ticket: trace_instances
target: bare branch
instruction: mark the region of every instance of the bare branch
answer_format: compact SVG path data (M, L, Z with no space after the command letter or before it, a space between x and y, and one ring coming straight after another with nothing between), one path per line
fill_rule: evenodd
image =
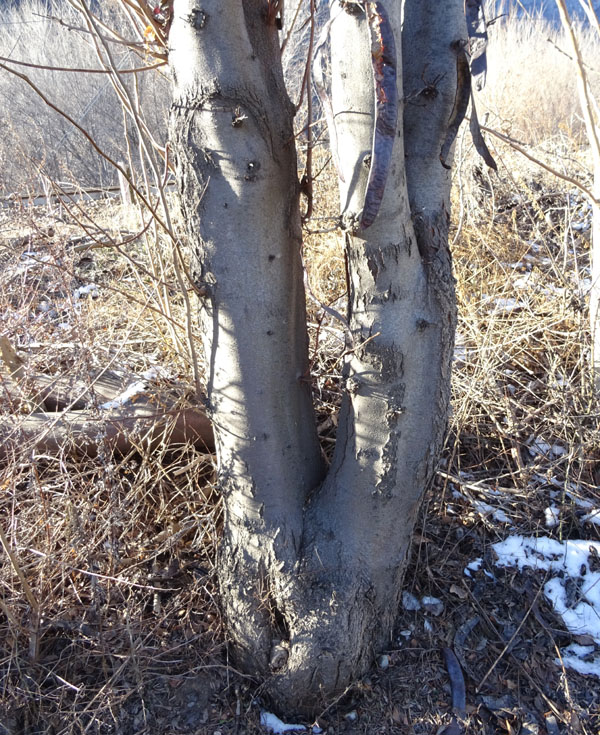
M68 72L75 73L104 74L110 74L112 70L106 69L83 68L65 67L55 67L16 60L0 56L0 61L14 65L50 71ZM167 61L162 61L151 65L141 67L137 67L129 69L117 69L115 73L122 74L129 74L154 70L166 65Z
M586 195L595 204L600 204L600 200L596 198L591 190L576 179L552 167L531 154L525 148L512 138L486 126L481 126L481 130L486 132L509 145L518 152L534 163L558 178L569 183Z

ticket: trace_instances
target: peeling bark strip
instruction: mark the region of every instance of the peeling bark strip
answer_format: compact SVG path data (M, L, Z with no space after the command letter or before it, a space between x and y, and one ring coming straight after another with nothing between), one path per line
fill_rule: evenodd
M337 137L337 133L331 100L327 93L323 72L323 52L326 46L328 40L332 22L335 18L331 17L324 26L322 30L315 48L312 64L312 72L314 85L322 107L329 133L330 150L332 157L339 179L343 182L345 181L339 160Z
M497 165L493 157L488 148L481 131L477 115L475 101L471 91L471 106L470 129L473 142L478 153L489 167L495 171L497 171Z
M457 54L457 86L454 106L448 124L446 137L440 153L440 163L448 170L451 166L447 162L453 144L461 124L465 117L470 100L471 106L470 130L476 150L490 168L497 172L497 165L486 144L481 131L476 111L475 101L472 90L472 81L468 58L464 47L461 42L455 42L454 46Z
M486 53L486 49L488 40L487 27L482 0L465 0L465 11L469 41L470 64L471 74L477 90L481 91L485 85L487 68Z
M396 79L396 67L397 63L395 42L392 28L386 11L381 2L365 3L371 41L371 50L374 80L375 98L375 121L370 170L360 224L360 229L364 230L373 224L380 208L391 163L398 115L398 97Z
M471 96L471 78L468 59L461 41L455 43L455 47L457 55L457 83L455 100L451 115L448 123L446 137L440 153L440 160L443 167L449 169L452 167L446 163L450 154L451 149L461 124L465 118Z
M452 698L452 705L454 713L460 716L464 716L466 709L466 691L464 678L460 664L454 652L446 646L443 650L444 658L451 684Z

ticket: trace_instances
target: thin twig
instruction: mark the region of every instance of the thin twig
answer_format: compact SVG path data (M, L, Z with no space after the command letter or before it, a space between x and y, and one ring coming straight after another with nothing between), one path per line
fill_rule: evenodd
M105 69L66 67L61 67L51 66L22 61L0 56L0 61L20 66L55 72L83 73L90 74L111 74L111 70ZM116 72L123 75L154 70L166 65L166 61L161 61L154 64L146 66L127 69L117 69Z
M514 139L495 130L486 126L480 126L482 130L499 139L506 143L512 148L531 161L556 177L569 183L586 195L595 204L600 205L600 199L596 198L591 190L576 179L552 167L531 154Z

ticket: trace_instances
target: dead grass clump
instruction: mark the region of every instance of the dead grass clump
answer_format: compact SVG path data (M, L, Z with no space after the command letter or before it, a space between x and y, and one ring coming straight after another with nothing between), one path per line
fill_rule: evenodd
M568 54L569 45L559 24L553 24L539 16L527 19L512 13L508 3L497 3L490 17L499 17L489 30L490 42L488 48L488 73L486 87L479 97L480 112L487 111L491 121L506 133L530 143L550 140L560 133L574 146L584 143L585 131L578 100L574 64ZM575 29L592 86L597 92L600 85L600 69L597 63L600 50L600 40L588 24L575 23Z
M213 598L212 563L218 518L216 510L207 511L206 494L210 492L210 477L204 470L203 492L196 490L202 464L191 453L179 452L175 456L129 457L117 461L104 457L93 463L74 462L65 457L29 456L2 471L2 513L7 531L2 541L11 555L2 568L2 702L21 723L21 732L34 732L41 721L61 731L82 731L93 722L118 722L126 712L126 701L151 678L165 674L175 677L212 660L222 643Z
M183 406L195 389L185 350L177 352L171 337L174 330L185 343L187 332L184 298L173 298L167 315L160 308L164 288L174 293L176 280L164 241L139 235L138 215L107 203L28 209L18 216L3 210L0 283L0 334L16 347L21 365L19 375L11 378L9 366L3 363L0 378L0 410L15 424L12 434L3 436L3 460L0 464L2 535L0 626L0 722L10 733L108 731L112 727L137 729L140 721L163 722L166 703L188 695L187 678L210 664L217 666L212 682L219 681L223 640L214 598L215 584L213 568L221 507L214 488L212 457L188 445L173 445L167 433L147 452L141 436L131 435L131 447L123 457L113 454L94 381L107 371L135 377L152 368L165 391L175 390ZM20 421L39 409L39 374L73 381L84 388L78 397L95 419L95 458L77 456L81 436L66 436L64 446L50 454L40 449L39 440L18 441ZM162 259L155 248L165 247Z

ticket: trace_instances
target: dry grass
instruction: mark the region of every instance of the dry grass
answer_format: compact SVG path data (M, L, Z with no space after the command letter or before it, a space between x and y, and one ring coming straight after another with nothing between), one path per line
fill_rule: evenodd
M3 109L3 134L0 140L0 164L2 168L0 195L30 191L42 191L48 179L64 182L68 186L108 186L116 183L115 170L90 148L83 135L54 110L50 109L23 80L2 69L0 73L0 103ZM64 1L50 3L45 0L24 0L18 4L5 3L0 21L0 57L55 68L101 69L89 35L80 30L84 24L78 13ZM125 122L119 101L106 74L86 74L35 68L8 63L7 67L27 76L56 107L69 115L92 136L103 151L116 160L127 160L127 154L123 147ZM169 99L169 82L165 75L139 73L125 78L129 89L137 92L146 122L159 142L165 140ZM103 18L126 37L132 33L118 3L111 1L96 6ZM118 69L143 67L145 60L114 42L111 47ZM126 125L133 140L133 155L138 164L137 141L130 120Z
M472 604L449 591L464 588L462 568L509 531L595 538L597 527L582 526L579 499L600 503L597 490L598 424L587 380L588 341L585 292L589 271L589 246L579 227L590 216L581 198L500 153L509 173L483 187L466 185L473 168L463 170L461 233L454 247L460 315L452 423L436 489L428 496L426 526L417 534L414 561L406 580L416 594L433 594L445 600L444 624L427 631L414 613L403 613L400 627L411 630L411 644L391 643L389 671L377 671L324 718L338 732L402 731L408 721L417 733L442 723L449 704L439 647L446 644L469 610L492 610L501 593L516 613L522 600L510 598L510 585L482 593ZM213 563L219 523L218 497L212 485L212 458L189 447L134 452L120 460L103 451L99 429L100 454L94 459L42 455L30 446L20 448L0 472L3 529L12 557L4 555L0 575L3 590L0 632L4 725L10 733L57 732L166 732L233 732L241 720L247 732L256 732L256 716L240 680L226 665L224 639L214 597ZM173 380L192 390L190 366L177 358L164 323L139 294L153 286L144 242L129 245L126 258L113 247L75 253L71 240L79 225L60 223L47 212L31 211L24 220L4 219L3 277L0 286L2 328L20 348L32 372L91 371L108 365L139 372L152 364L170 367ZM341 327L314 304L309 307L314 379L324 451L329 454L333 445L342 345ZM340 308L346 282L338 232L307 235L307 261L316 298ZM583 717L581 677L568 672L550 700L559 712L578 711L588 733L592 722ZM499 664L486 685L491 693L522 676L521 659ZM135 214L102 204L87 212L100 225L126 217L135 230ZM561 672L548 673L553 650L545 649L543 679L527 670L547 698ZM316 217L329 217L333 205L332 174L327 168L317 183L329 200L329 209L317 209ZM482 677L502 648L490 643L472 675ZM92 281L98 284L100 298L73 300L74 290ZM544 512L551 502L559 508L560 526L547 530ZM535 453L535 441L564 447L564 454ZM240 683L242 714L236 719L236 685ZM528 684L520 700L527 704L536 692ZM356 708L360 715L354 726L343 715ZM330 227L331 221L315 219L310 228ZM183 305L175 303L175 314L183 322ZM508 521L499 522L492 512L503 511ZM176 281L171 273L169 291L176 293ZM472 713L474 726L482 716L477 708ZM133 274L131 257L143 267ZM461 212L457 185L455 213Z
M561 140L574 148L583 142L584 127L579 104L573 63L568 54L569 45L562 30L538 16L531 20L512 18L508 10L510 4L498 2L491 17L502 16L489 28L488 67L487 86L479 97L480 114L487 111L490 123L517 138L533 143ZM597 93L600 86L600 39L576 23L575 28L592 86Z

